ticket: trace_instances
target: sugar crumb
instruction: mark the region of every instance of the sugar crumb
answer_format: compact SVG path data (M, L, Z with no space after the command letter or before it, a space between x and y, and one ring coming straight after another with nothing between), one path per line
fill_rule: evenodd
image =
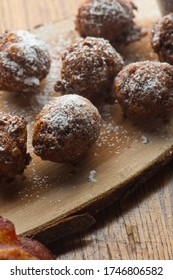
M142 135L141 137L143 145L144 144L148 144L149 142L148 138L146 136Z
M96 172L95 170L91 170L88 177L88 182L93 183L97 182L96 178L95 180Z

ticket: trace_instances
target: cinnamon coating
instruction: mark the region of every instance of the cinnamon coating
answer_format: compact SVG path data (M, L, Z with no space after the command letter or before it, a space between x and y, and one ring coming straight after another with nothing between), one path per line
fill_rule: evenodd
M54 260L55 258L52 254L45 246L38 242L39 241L29 239L24 237L20 237L16 235L14 224L10 221L2 217L0 217L0 260Z
M47 75L49 71L50 67L50 58L49 53L45 44L37 36L27 31L20 30L16 31L6 32L0 36L0 90L19 92L35 92L39 89L40 83Z
M117 43L115 42L126 44L133 41L140 39L141 33L141 28L137 27L134 21L134 10L137 9L133 2L124 0L87 0L79 7L76 19L76 29L82 37L90 36L97 37L101 37L106 39L112 42Z
M143 61L141 62L133 63L125 67L118 75L115 80L115 93L118 101L124 113L128 116L133 118L144 117L161 117L165 115L173 109L173 67L167 63L163 63L154 61Z
M120 55L116 51L109 43L108 41L100 38L94 38L88 37L85 39L83 39L69 47L65 52L62 58L62 80L57 82L55 86L55 90L59 91L63 94L73 94L75 93L81 95L90 99L94 99L101 95L107 95L111 94L111 90L113 85L113 81L118 72L122 69L123 65L123 61Z
M152 31L151 44L154 50L158 55L160 61L163 62L167 62L173 65L173 19L173 13L171 13L158 20L158 21L153 27Z
M30 162L31 158L29 154L26 153L27 149L26 145L27 139L27 132L26 127L27 123L24 119L24 118L16 116L12 116L2 112L0 112L0 177L13 177L17 175L21 175L24 171L24 170Z
M33 140L34 152L44 160L49 160L55 162L72 162L77 160L85 154L89 149L96 141L99 135L100 131L100 126L101 118L99 113L97 109L90 101L85 98L78 95L72 94L74 95L66 95L59 97L54 98L45 106L37 117L34 129Z

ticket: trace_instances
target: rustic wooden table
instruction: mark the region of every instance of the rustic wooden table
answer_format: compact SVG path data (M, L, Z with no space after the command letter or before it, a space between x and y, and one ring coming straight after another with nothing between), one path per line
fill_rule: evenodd
M173 167L173 163L171 163L143 185L138 188L131 196L126 199L114 204L96 216L97 224L86 232L67 237L49 246L57 256L58 259L173 259L173 175L172 171ZM0 0L0 30L3 31L7 29L30 29L44 22L60 20L74 15L81 0L4 0Z

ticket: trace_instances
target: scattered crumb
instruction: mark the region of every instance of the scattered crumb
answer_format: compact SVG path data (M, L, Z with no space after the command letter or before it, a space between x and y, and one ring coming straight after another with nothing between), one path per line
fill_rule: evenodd
M96 173L96 172L97 171L93 170L91 171L90 172L88 178L88 182L94 183L98 181L95 179Z
M148 144L149 142L148 138L146 136L142 135L141 137L143 145L144 144Z

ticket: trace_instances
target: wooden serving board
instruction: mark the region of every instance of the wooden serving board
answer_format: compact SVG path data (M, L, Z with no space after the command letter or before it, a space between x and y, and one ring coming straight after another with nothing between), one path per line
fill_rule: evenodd
M34 121L35 117L46 103L54 96L58 95L53 89L55 82L60 76L61 62L60 57L66 47L80 38L74 30L73 18L65 21L42 26L32 31L47 42L51 53L52 63L50 74L44 82L38 94L21 94L0 92L0 110L10 113L24 116L28 121L28 150L31 154L33 159L24 176L17 178L12 182L0 183L0 215L8 218L14 222L18 233L24 235L35 235L46 243L69 233L87 228L95 222L94 218L90 215L95 210L99 210L112 201L119 199L131 192L136 184L132 188L132 183L144 180L173 157L173 116L170 116L167 122L160 120L134 122L124 118L119 105L100 104L99 109L102 116L102 129L100 137L97 142L82 161L76 166L65 164L57 164L42 160L33 154L31 142ZM127 47L118 46L118 49L124 57L126 64L133 61L151 59L157 59L150 48L150 33L139 42L134 43ZM136 20L149 31L152 24L160 15L155 1L145 0L135 1L139 10ZM93 180L89 180L91 173L95 173Z

